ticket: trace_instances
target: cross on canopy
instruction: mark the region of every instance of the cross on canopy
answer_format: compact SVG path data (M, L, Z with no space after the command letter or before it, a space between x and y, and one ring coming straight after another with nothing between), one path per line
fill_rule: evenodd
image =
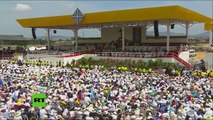
M79 24L83 18L83 13L77 8L74 13L72 17L73 17L73 18L77 25L78 24Z

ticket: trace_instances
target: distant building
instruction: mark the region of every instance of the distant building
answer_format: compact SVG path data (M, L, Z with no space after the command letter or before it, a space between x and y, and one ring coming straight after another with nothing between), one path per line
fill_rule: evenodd
M0 40L29 40L23 37L25 36L22 35L0 35Z

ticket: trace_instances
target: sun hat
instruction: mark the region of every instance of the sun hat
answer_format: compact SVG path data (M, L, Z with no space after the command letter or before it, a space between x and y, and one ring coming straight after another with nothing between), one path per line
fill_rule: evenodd
M89 111L85 111L84 114L88 116L89 116L90 112Z
M19 106L23 105L23 103L19 101L20 102L15 103Z

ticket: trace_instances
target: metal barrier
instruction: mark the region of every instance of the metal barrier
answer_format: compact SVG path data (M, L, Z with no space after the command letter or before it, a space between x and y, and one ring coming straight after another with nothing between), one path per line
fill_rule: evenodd
M0 58L0 60L10 60L14 58L12 57L2 57L4 58Z
M53 51L31 51L27 53L30 54L38 54L51 55L65 55L76 54L80 54L84 53L84 51L72 52L67 52Z
M132 58L130 57L141 58L154 58L167 57L171 57L176 56L178 55L172 52L168 53L164 52L98 52L94 54L98 55L96 56L107 57L128 57Z
M173 58L175 59L186 67L189 68L191 68L193 65L188 62L187 62L179 57L177 53L173 52L165 53L167 52L163 52L159 51L161 52L149 52L151 53L146 52L142 53L144 52L106 52L96 53L97 56L104 57L118 57L133 58Z
M52 55L59 55L64 54L64 52L50 51L31 51L27 53L30 54L39 54Z

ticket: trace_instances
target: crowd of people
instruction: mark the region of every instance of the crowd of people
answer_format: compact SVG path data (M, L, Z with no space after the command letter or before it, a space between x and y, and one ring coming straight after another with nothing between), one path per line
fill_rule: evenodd
M180 74L171 76L164 73L165 71L161 72L153 71L145 72L125 71L114 69L103 69L99 66L95 66L91 69L83 69L76 67L55 66L50 64L42 64L42 60L38 66L38 64L34 64L29 61L21 64L14 61L6 61L1 62L0 75L0 119L7 120L170 120L200 120L204 119L209 120L213 120L213 77L206 75L208 74L201 75L193 74L193 71L187 70ZM42 93L46 94L46 106L41 108L32 107L32 95L37 93Z

